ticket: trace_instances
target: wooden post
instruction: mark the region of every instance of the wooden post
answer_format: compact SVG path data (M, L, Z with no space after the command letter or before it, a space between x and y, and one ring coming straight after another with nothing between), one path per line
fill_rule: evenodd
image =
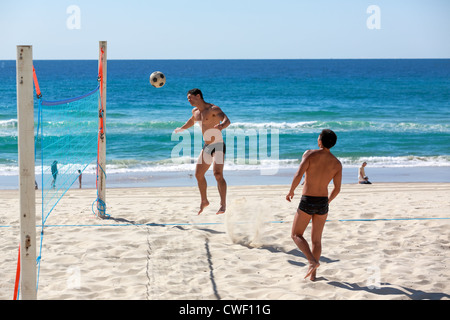
M98 107L99 109L99 116L102 115L103 119L103 134L99 135L98 160L98 173L97 190L98 196L97 211L97 215L102 218L105 218L106 202L106 125L106 105L107 61L107 41L99 41L99 68L101 65L102 75L102 79L100 91L101 92L101 96ZM99 208L103 208L103 210L99 210Z
M34 119L33 82L33 71L32 46L17 46L16 72L17 94L18 139L19 182L20 202L20 234L21 270L20 293L23 300L34 300L37 298L36 275L36 235L35 202L35 186Z

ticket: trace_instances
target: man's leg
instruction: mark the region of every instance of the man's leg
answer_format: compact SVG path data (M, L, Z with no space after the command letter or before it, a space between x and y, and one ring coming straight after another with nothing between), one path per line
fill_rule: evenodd
M322 247L321 243L322 235L324 227L328 214L320 215L315 214L312 218L311 238L312 244L312 253L316 261L319 262L320 257L321 255ZM310 280L315 280L316 276L316 270L314 270L311 274Z
M223 176L224 160L224 153L221 151L216 151L214 154L213 172L216 179L219 193L221 201L221 206L216 214L222 214L225 212L226 208L226 201L227 185L225 180Z
M305 278L311 275L319 266L319 262L315 258L311 250L307 241L303 236L304 232L310 221L312 216L298 209L294 219L291 236L294 241L299 249L300 249L307 259L309 263L308 271Z
M209 203L207 199L207 182L205 176L205 174L209 168L212 162L203 160L203 150L202 150L199 156L196 167L195 176L197 180L200 193L201 199L200 209L198 213L199 215L203 210L203 209L209 205Z

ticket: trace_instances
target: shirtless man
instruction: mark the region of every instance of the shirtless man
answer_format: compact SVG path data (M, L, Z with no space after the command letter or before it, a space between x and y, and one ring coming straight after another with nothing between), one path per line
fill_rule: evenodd
M223 176L224 158L226 150L221 131L230 125L230 121L223 111L218 106L204 101L202 92L198 89L191 89L187 95L187 99L194 108L192 110L192 116L182 127L175 129L176 133L180 132L193 126L198 121L202 130L203 138L205 142L203 149L200 154L197 162L195 174L198 183L201 199L199 214L210 204L207 198L207 183L205 178L205 174L213 161L213 172L217 182L221 203L220 207L217 214L221 214L225 212L226 208L226 197L227 185Z
M299 184L305 173L305 182L303 187L301 200L298 209L294 218L291 237L308 260L309 264L308 270L305 279L309 276L311 280L316 280L316 269L320 266L319 261L321 254L321 243L322 233L328 213L328 205L340 192L342 176L342 166L339 160L330 152L330 148L335 145L337 138L334 132L328 129L324 129L318 137L318 145L320 149L316 150L307 150L304 154L298 170L293 179L291 187L289 192L286 196L286 200L290 202L294 195L294 190ZM312 242L312 251L308 243L303 236L305 229L312 218L311 240ZM333 179L334 188L328 198L328 186Z

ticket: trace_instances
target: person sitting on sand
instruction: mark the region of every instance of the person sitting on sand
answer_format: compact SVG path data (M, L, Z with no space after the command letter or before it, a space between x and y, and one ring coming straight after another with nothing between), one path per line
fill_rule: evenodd
M319 262L322 247L321 242L322 234L328 213L329 204L340 192L342 177L342 163L330 152L330 148L334 146L337 140L337 136L332 130L323 129L318 138L319 150L308 150L304 153L298 170L294 176L289 193L286 196L286 200L290 202L294 195L294 191L301 181L303 174L305 174L305 182L303 187L301 200L294 219L291 236L297 246L302 252L308 260L309 264L308 270L305 279L309 276L311 280L316 280L316 269L320 266ZM312 219L311 239L312 243L312 251L307 241L303 236L305 230ZM334 188L328 198L328 186L333 179Z
M365 173L365 168L367 164L366 162L363 162L361 167L359 169L359 177L358 175L359 184L371 184L371 183L368 179L368 178Z
M225 213L226 207L226 197L227 185L223 176L224 158L226 150L221 131L230 125L230 121L223 111L217 106L213 104L205 102L201 90L196 88L188 91L187 98L190 104L193 106L191 118L181 127L175 129L175 133L178 133L193 126L195 122L199 122L205 143L197 161L195 175L200 193L201 199L199 214L210 204L207 198L207 182L205 178L205 174L209 168L213 159L213 172L216 179L221 200L220 207L216 214Z

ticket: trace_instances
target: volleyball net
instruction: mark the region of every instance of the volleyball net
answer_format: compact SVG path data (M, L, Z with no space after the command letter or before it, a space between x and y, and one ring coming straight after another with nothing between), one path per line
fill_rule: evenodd
M37 187L41 189L42 199L42 224L44 225L53 208L75 182L82 183L82 174L89 165L97 160L97 131L98 126L96 106L99 98L99 85L94 90L82 96L58 101L45 101L41 97L38 101L37 130L35 148L35 158L36 164L40 169L40 181L36 181Z
M104 76L107 72L103 73L104 50L100 47L99 66L98 75L93 75L92 83L93 90L78 96L55 101L46 100L45 95L41 91L36 70L33 65L33 81L36 97L34 112L34 118L36 134L34 142L35 188L40 190L41 204L41 224L36 226L40 232L40 243L36 243L36 291L38 290L40 266L42 258L42 248L44 237L44 229L50 214L70 188L82 187L82 176L86 169L95 166L97 195L92 205L92 212L100 218L108 218L104 196L99 195L100 179L104 193L105 165L105 151L101 144L105 142L104 119L105 106L104 91ZM20 247L14 294L14 299L19 299L20 264ZM93 208L96 203L96 210Z

